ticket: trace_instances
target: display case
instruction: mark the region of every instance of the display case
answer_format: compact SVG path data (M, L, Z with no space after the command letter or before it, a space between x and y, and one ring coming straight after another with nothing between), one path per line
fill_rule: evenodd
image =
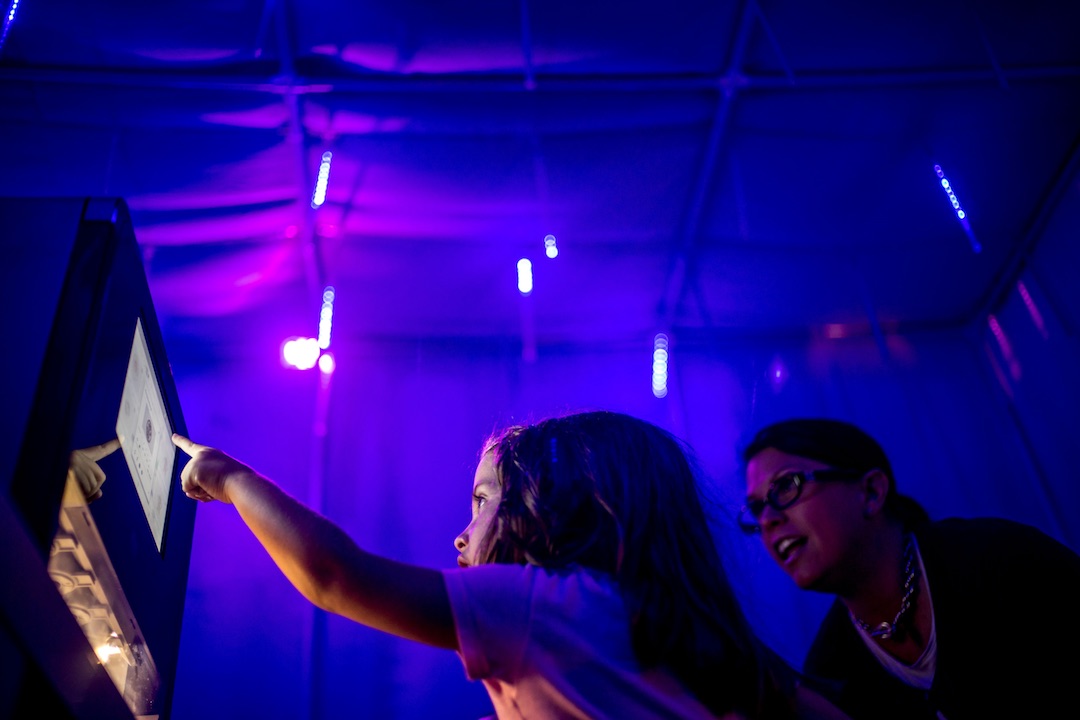
M178 476L182 465L170 434L186 430L129 210L120 198L0 198L0 244L4 259L0 289L9 335L0 371L7 408L0 425L0 521L5 539L3 621L0 645L14 670L0 681L0 713L5 717L168 718L175 674L196 504L183 496Z

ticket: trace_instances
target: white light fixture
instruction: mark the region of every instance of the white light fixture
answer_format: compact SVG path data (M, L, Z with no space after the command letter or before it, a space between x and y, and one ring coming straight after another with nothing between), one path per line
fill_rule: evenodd
M668 378L669 344L667 335L659 332L654 338L654 346L652 354L652 391L655 397L662 398L666 396L668 392L667 382Z
M315 188L311 202L311 208L316 209L324 203L327 189L332 157L332 153L328 151L322 155L322 157Z
M555 236L551 234L547 234L544 239L545 249L545 253L548 258L553 258L557 257L559 253Z
M533 288L532 264L530 260L526 258L521 258L517 263L517 279L518 289L522 296L527 296L532 292Z
M283 363L286 367L291 367L302 370L312 369L320 358L320 350L318 340L314 338L302 337L292 337L283 342L281 355Z
M318 360L318 365L321 372L325 375L329 375L333 373L336 368L336 363L332 354L328 353L323 353Z
M318 347L324 350L328 348L330 344L333 314L333 307L335 296L335 289L331 286L327 286L324 290L322 298L322 305L320 311L318 341Z
M972 249L976 253L981 252L981 245L975 237L966 212L962 207L952 185L944 173L940 165L935 164L934 169L935 173L939 179L941 186L948 197L956 215L969 239Z

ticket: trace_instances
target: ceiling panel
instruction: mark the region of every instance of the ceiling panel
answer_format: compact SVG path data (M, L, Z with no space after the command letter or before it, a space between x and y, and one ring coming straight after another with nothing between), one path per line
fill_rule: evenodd
M939 326L969 321L1016 272L1075 160L1080 129L1080 45L1073 36L1080 16L1076 3L1018 2L975 5L764 2L584 3L299 3L284 1L146 5L22 2L0 48L0 130L7 139L0 172L0 195L110 195L129 201L163 322L209 354L313 322L323 285L334 284L347 312L335 318L340 338L436 338L543 346L634 344L653 332L805 334L841 324L850 328ZM977 254L933 172L938 164L950 179L982 251ZM326 202L316 210L310 204L320 160L327 151L333 156ZM516 294L515 263L524 256L534 262L536 289L528 299ZM559 258L544 257L543 237L558 237Z

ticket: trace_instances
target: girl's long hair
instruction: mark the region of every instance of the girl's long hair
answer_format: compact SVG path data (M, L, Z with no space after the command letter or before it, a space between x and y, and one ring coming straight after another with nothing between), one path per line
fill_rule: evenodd
M761 644L751 630L725 572L707 516L698 473L688 447L665 430L632 416L595 410L546 419L533 424L510 427L489 439L482 452L490 452L503 494L494 525L480 554L482 562L531 564L553 570L582 566L613 575L628 605L633 649L643 667L663 666L676 675L701 702L718 716L735 709L749 717L785 717L788 692L777 692L785 665Z

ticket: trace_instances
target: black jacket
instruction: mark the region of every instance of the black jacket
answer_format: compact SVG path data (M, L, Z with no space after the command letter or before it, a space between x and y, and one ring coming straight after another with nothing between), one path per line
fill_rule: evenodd
M1080 714L1080 555L1033 527L999 518L953 519L928 523L915 531L926 572L934 613L937 643L937 668L930 691L917 690L890 675L870 652L854 628L845 606L838 599L828 611L808 652L803 668L815 685L855 718L881 720L1021 718L1052 717Z

